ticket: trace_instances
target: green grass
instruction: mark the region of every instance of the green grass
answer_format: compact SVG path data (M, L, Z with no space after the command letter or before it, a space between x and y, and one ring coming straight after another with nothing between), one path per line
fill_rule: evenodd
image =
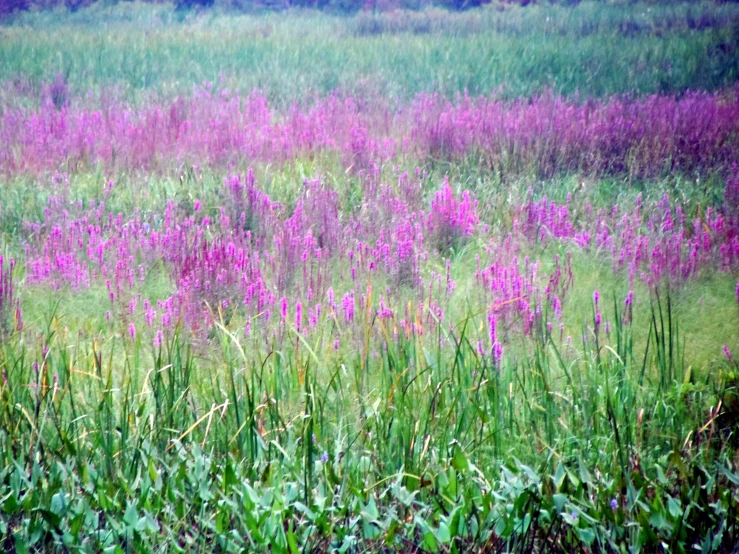
M203 359L177 336L160 349L118 340L108 332L67 330L64 317L50 316L39 328L49 349L37 373L30 364L41 352L11 336L1 349L6 379L0 392L2 524L6 549L152 551L293 551L292 541L304 548L409 548L408 539L431 551L459 549L475 544L518 551L560 551L599 545L607 551L628 544L658 552L660 542L677 545L703 540L721 545L736 524L735 481L726 428L706 424L706 410L736 387L736 376L725 363L700 380L681 381L686 369L678 364L680 380L662 380L650 356L646 376L641 370L641 356L629 347L633 333L646 323L640 318L600 352L591 346L564 351L548 336L516 347L497 370L479 357L465 338L464 323L441 349L412 338L386 341L382 354L366 358L349 350L334 355L318 344L269 353L256 342L235 339L224 326L216 335L217 348Z
M686 89L716 89L732 84L737 76L737 33L729 22L739 17L736 7L702 4L697 7L639 7L597 6L587 3L571 8L557 6L497 11L493 6L471 14L429 14L429 21L446 21L445 27L427 32L393 32L392 17L377 18L379 35L361 31L368 15L347 18L300 11L281 14L249 15L191 14L180 24L169 7L121 5L112 8L98 7L75 14L25 14L11 25L0 28L0 81L11 81L31 93L60 73L67 77L76 95L112 93L139 102L151 94L170 96L191 93L192 87L211 81L219 88L260 89L279 105L299 101L337 89L361 97L384 97L398 101L430 90L450 96L467 91L473 94L501 94L508 98L533 95L547 88L564 95L603 96L616 93L678 93ZM696 23L705 12L713 23L703 28Z

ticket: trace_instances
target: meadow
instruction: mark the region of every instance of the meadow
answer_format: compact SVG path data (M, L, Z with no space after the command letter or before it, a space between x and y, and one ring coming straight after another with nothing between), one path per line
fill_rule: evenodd
M739 532L739 5L712 3L582 3L575 6L495 4L457 14L435 9L336 16L309 10L246 14L229 10L181 11L169 4L99 3L72 13L56 10L15 14L0 23L0 546L6 552L581 552L585 553L736 552Z

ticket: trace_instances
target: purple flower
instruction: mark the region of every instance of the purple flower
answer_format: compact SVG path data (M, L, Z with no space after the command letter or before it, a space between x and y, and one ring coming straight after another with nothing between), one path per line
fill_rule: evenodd
M634 294L634 292L633 291L629 291L625 300L625 305L630 306L633 304Z
M280 301L280 315L282 320L286 320L287 316L288 306L287 298L283 296Z
M321 456L321 461L322 463L326 463L329 461L329 457L328 453L324 451L322 455Z
M610 502L610 506L612 511L615 512L618 510L619 504L616 498L614 498L616 497L612 498Z
M342 306L344 317L345 323L350 323L354 320L355 310L355 299L354 292L352 289L350 292L345 294L342 298Z
M493 345L492 349L493 359L497 367L499 367L501 363L502 358L503 348L500 342L496 341Z
M497 322L494 313L491 311L488 315L487 320L488 318L489 330L489 335L490 343L493 344L497 341Z

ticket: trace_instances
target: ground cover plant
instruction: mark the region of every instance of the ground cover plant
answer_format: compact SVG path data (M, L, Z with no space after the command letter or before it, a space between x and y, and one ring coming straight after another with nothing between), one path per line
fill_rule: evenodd
M0 29L0 343L0 546L7 552L735 552L739 539L739 105L734 56L736 7L708 4L583 5L485 8L476 12L398 12L341 18L307 12L281 14L183 13L165 5L96 6L70 14L20 14Z

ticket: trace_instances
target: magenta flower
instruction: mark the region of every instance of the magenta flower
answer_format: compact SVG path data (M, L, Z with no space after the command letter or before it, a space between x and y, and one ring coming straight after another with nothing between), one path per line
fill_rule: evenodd
M487 317L489 326L489 339L492 346L497 340L497 322L494 313L490 312Z
M633 291L629 291L625 300L625 305L629 306L633 305L634 296L634 292Z
M287 319L288 305L287 298L283 296L280 301L280 316L283 321Z
M496 366L500 367L502 359L503 349L501 343L496 341L493 345L492 351L493 357L494 362Z

